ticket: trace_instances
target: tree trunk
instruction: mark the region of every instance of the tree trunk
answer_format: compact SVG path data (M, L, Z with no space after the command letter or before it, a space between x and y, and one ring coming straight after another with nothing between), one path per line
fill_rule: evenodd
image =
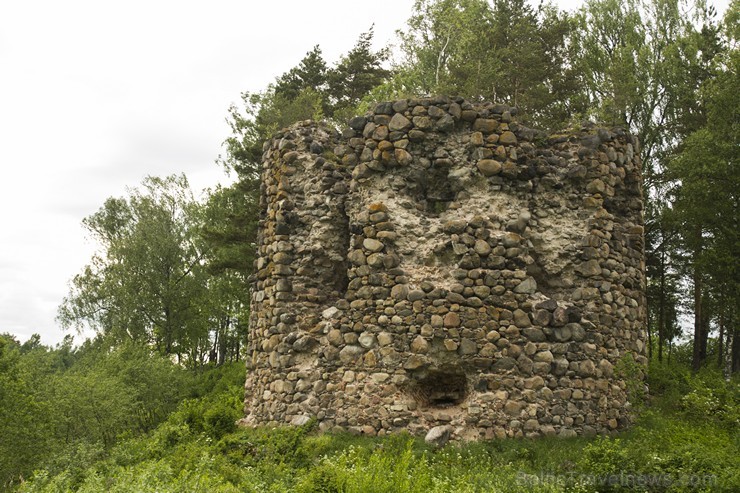
M230 322L230 317L226 316L220 321L221 329L221 335L219 340L217 358L217 365L222 365L225 361L227 349L228 339L227 335L229 330Z
M665 306L666 302L665 287L665 250L662 250L660 256L660 283L659 306L658 333L658 358L659 362L663 362L663 350L665 334Z
M648 360L652 362L653 354L653 347L652 324L651 315L652 311L648 308L646 311L646 316L648 344ZM648 306L651 304L647 301Z
M696 261L698 256L696 251L695 253L693 278L694 284L694 334L692 360L692 370L695 372L701 368L703 362L702 347L702 342L705 338L703 333L702 306L702 284L701 275Z
M724 321L722 315L720 315L719 320L719 325L718 348L718 353L717 360L718 368L722 368L724 359L724 349L723 345L724 331Z
M733 350L735 346L735 339L736 339L733 329L728 327L726 337L726 349L722 366L724 377L726 381L730 381L733 371Z
M732 339L731 362L731 373L734 374L740 372L740 336L736 327L734 327L732 331Z

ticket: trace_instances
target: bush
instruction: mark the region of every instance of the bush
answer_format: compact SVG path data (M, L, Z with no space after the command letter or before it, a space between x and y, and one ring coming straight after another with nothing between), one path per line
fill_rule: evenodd
M206 410L203 416L203 427L205 432L214 440L218 440L228 433L232 433L236 428L236 422L239 418L241 413L230 405L226 403L220 402Z

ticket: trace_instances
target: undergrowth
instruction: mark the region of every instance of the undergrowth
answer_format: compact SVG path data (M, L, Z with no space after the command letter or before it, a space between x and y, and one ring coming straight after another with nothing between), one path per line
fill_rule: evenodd
M212 382L212 392L182 402L163 424L147 436L123 440L107 454L89 454L89 465L53 475L41 469L18 489L22 492L164 492L297 492L301 493L362 492L511 492L712 491L740 491L740 448L739 421L740 395L737 382L725 382L718 373L706 372L694 376L679 367L655 366L650 369L651 397L633 428L615 437L505 440L449 445L439 450L426 445L422 440L403 434L382 438L359 437L347 434L319 434L313 421L301 427L246 429L233 426L240 413L241 388L232 377L230 386Z

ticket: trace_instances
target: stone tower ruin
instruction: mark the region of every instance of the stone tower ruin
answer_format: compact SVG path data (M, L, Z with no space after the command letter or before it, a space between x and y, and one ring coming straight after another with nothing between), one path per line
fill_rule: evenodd
M376 436L406 429L416 435L442 425L460 439L606 433L626 425L631 414L625 378L643 378L618 371L626 357L645 365L645 323L643 229L640 165L636 140L622 130L590 127L550 136L515 123L516 109L494 104L472 104L461 99L427 98L383 103L364 116L353 118L344 134L315 122L302 122L279 132L264 145L258 250L252 295L244 425L301 424L314 417L321 430L347 430Z

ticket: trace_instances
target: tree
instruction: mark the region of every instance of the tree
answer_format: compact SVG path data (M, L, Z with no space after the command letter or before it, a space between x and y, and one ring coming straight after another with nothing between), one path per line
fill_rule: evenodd
M286 73L276 79L274 86L274 92L276 96L284 97L287 100L294 100L304 91L310 89L318 93L323 93L326 89L327 67L318 44L312 50L308 52L298 65Z
M574 114L583 111L581 93L572 65L568 61L569 41L574 25L572 19L549 4L541 4L536 10L522 0L496 0L491 4L483 0L418 0L415 4L416 14L409 19L407 32L399 34L405 59L390 84L396 87L393 95L422 94L456 94L467 98L497 101L520 107L519 120L548 128L559 127Z
M192 360L198 356L200 347L208 344L207 320L203 311L203 299L207 296L204 263L205 248L197 233L196 223L198 204L194 201L185 176L181 175L164 178L147 177L139 189L130 190L128 198L109 198L99 211L85 219L83 223L102 248L72 281L71 290L59 310L59 320L65 326L90 327L119 343L127 340L152 344L161 354L174 354Z
M730 49L719 61L720 70L716 77L706 81L702 88L707 110L706 123L694 131L682 142L679 151L671 161L667 173L672 185L673 219L680 231L686 248L692 253L691 264L695 294L694 300L695 320L693 366L696 371L706 359L706 340L709 331L708 320L715 319L723 332L729 335L732 371L740 371L740 352L737 341L738 307L740 303L740 271L737 260L740 256L740 207L738 195L740 188L739 151L736 144L740 141L740 105L738 101L740 57L737 49ZM705 300L714 299L715 313L702 312L709 307Z
M0 437L0 490L4 490L28 477L33 470L33 465L38 464L48 452L50 446L51 438L47 415L53 411L48 404L39 399L34 389L33 382L23 368L23 356L21 345L11 334L0 334Z
M574 38L576 56L574 63L583 80L592 117L608 124L621 125L633 132L639 139L646 191L651 198L660 198L662 178L661 173L667 157L695 123L690 123L686 116L697 107L697 88L711 73L707 66L716 54L716 47L711 39L716 30L712 9L703 8L702 0L589 0L578 14L579 27Z
M248 278L255 256L255 248L257 205L255 195L240 187L246 181L241 181L229 187L219 187L210 193L206 204L202 211L202 235L209 247L206 259L206 266L211 277L208 283L209 296L208 300L209 324L213 331L212 346L209 359L220 364L228 360L239 360L241 345L246 338L248 318L250 288Z
M657 344L657 359L662 363L664 349L667 345L671 347L674 340L682 334L679 319L681 298L680 289L681 276L675 265L678 248L679 235L675 227L671 227L665 216L670 212L665 209L655 212L652 208L664 205L656 201L648 201L648 222L646 229L646 244L651 245L650 254L646 259L647 283L646 287L647 303L647 319L650 357L654 357L654 349ZM652 340L653 335L657 335L657 341Z
M347 54L342 56L336 66L328 71L326 81L328 88L329 94L325 111L326 115L335 121L343 123L357 113L361 102L374 88L382 84L391 72L382 66L389 55L387 48L374 52L371 45L374 35L373 26L366 32L361 34L355 45Z
M714 11L700 0L632 0L625 2L610 0L590 0L579 14L581 26L575 39L578 57L575 63L582 75L594 116L606 122L625 126L638 136L648 203L646 222L649 315L659 331L658 358L662 356L662 342L670 333L671 305L679 286L691 284L693 292L678 297L690 300L694 313L694 357L697 368L705 358L710 319L708 280L700 259L707 256L707 229L689 216L700 216L712 207L691 190L695 185L706 188L703 178L708 170L699 171L695 160L692 165L685 164L688 149L695 148L694 160L703 155L702 161L712 161L713 150L697 148L703 138L690 136L707 122L707 93L703 88L716 78L719 59L724 49ZM682 160L677 161L675 156L684 154Z
M361 34L355 46L332 67L327 66L317 45L307 53L298 65L279 77L262 92L241 94L242 106L231 105L227 119L232 132L225 142L225 155L218 161L228 171L237 173L237 182L229 187L220 188L212 193L207 208L208 219L204 234L211 250L209 265L212 270L227 273L231 281L222 280L222 285L237 285L251 273L259 212L260 168L263 144L276 131L298 121L307 119L340 121L359 112L364 98L372 88L383 82L389 73L382 65L387 57L387 50L372 51L373 34L373 28Z

